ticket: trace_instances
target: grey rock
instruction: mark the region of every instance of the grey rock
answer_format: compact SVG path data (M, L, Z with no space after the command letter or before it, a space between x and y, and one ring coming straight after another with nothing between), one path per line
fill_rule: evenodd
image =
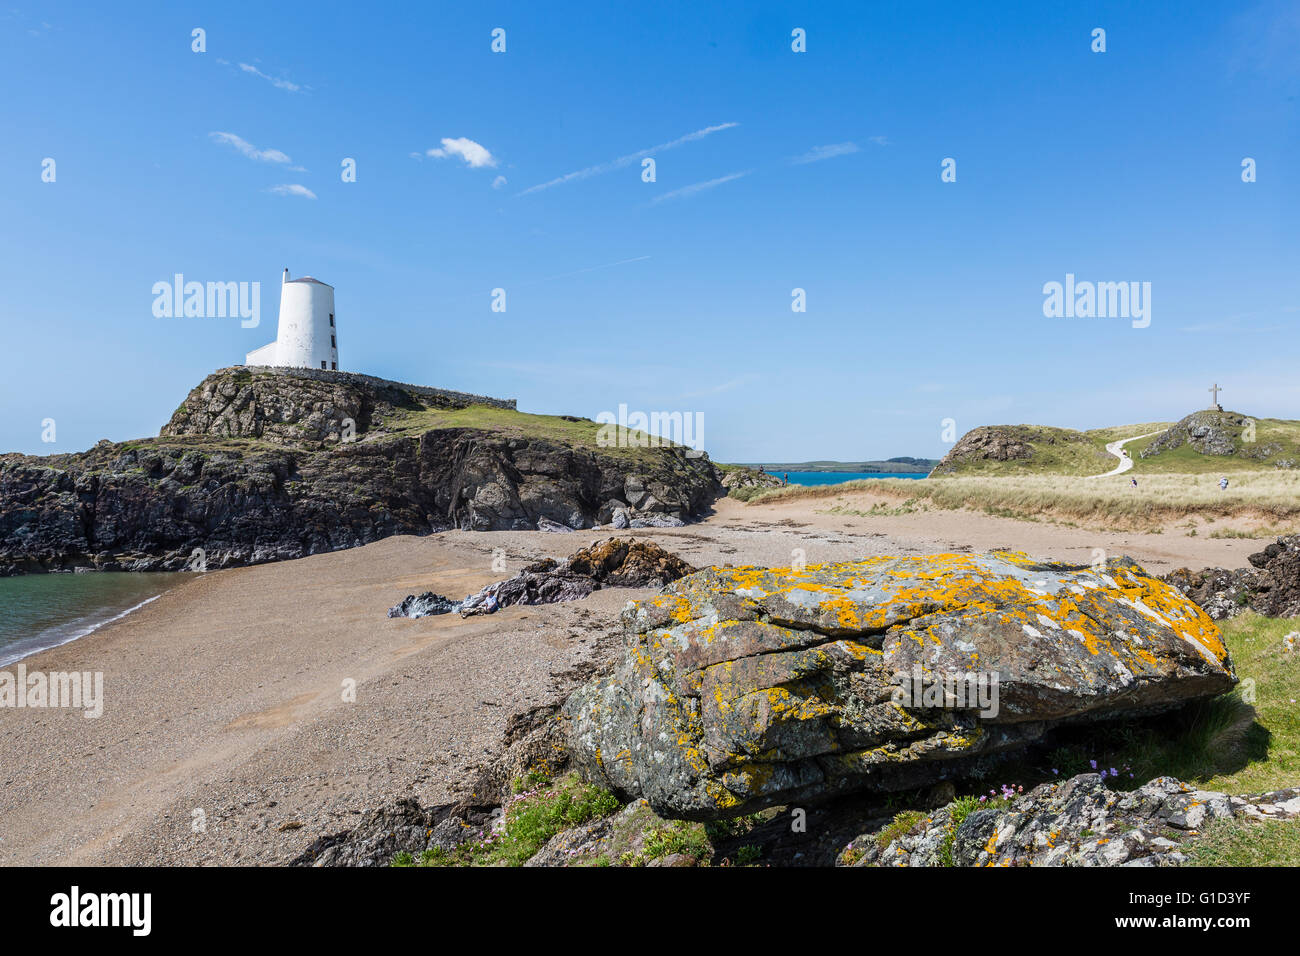
M1100 773L1091 773L1041 785L1008 801L997 799L958 822L951 804L920 819L909 829L881 840L878 830L854 838L839 857L840 866L938 866L951 864L958 866L1165 866L1186 863L1188 850L1210 822L1238 817L1253 819L1292 819L1300 815L1300 788L1240 797L1202 790L1171 777L1159 777L1130 792L1109 789Z
M612 672L575 691L563 709L572 761L587 778L627 799L645 797L660 816L707 820L863 790L878 792L922 787L955 777L986 755L1024 747L1058 724L1154 714L1231 689L1236 679L1216 626L1195 604L1127 559L1113 559L1100 569L1036 562L1021 553L874 559L800 569L710 568L672 583L661 595L629 605L621 617L625 651ZM970 674L998 678L996 707L972 700L902 699L900 681L923 675L953 684Z
M642 514L630 520L630 528L660 528L681 527L686 524L682 519L674 515L662 514Z

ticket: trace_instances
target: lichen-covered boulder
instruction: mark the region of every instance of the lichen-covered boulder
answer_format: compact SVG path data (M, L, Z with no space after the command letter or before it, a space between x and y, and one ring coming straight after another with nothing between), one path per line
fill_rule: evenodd
M563 708L572 756L586 776L627 798L644 796L661 816L709 819L861 789L891 790L920 786L957 774L982 755L1032 742L1058 723L1153 713L1230 690L1236 679L1216 625L1198 606L1126 558L1095 568L1039 563L1018 552L983 555L946 554L808 566L802 569L711 568L680 579L656 597L629 605L622 615L625 652L612 673L576 691Z

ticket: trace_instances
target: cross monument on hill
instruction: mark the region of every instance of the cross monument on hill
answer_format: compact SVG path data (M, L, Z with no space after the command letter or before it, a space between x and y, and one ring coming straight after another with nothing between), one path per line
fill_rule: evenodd
M1217 395L1222 389L1216 383L1208 390L1212 392L1214 407L1221 410L1221 406L1217 400Z

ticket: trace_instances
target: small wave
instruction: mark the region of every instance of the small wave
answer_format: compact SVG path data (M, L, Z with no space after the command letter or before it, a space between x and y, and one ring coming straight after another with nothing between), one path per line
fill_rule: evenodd
M93 620L93 616L87 616L60 626L49 628L31 637L15 641L0 649L0 666L11 664L37 653L80 639L109 624L121 619L163 596L159 594L148 598L129 608L106 618Z

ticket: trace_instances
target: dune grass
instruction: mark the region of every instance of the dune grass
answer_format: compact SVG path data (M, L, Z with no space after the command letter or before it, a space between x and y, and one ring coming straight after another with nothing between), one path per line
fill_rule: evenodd
M757 495L748 503L753 506L793 500L832 499L860 494L907 500L915 499L945 510L973 509L1032 521L1044 518L1140 529L1192 516L1204 518L1246 518L1289 527L1300 521L1300 469L1234 473L1228 491L1220 491L1214 474L1168 474L1140 477L1138 488L1131 487L1129 474L1093 479L1056 475L1027 475L992 477L950 477L922 479L863 479L834 485L777 487Z

